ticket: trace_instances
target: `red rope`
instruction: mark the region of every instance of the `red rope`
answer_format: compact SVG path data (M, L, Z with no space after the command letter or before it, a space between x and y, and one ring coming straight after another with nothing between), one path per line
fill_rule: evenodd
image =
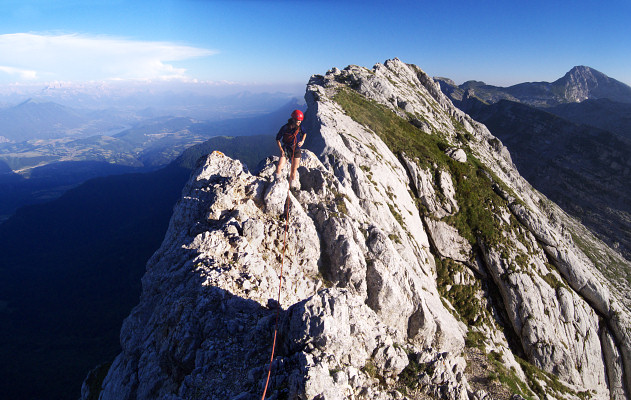
M286 201L286 209L285 224L282 257L281 262L280 279L278 295L278 299L276 311L276 319L274 332L273 343L269 367L264 391L261 400L264 400L265 398L268 387L271 374L272 364L274 357L276 340L277 336L280 308L281 292L282 284L283 268L285 256L286 241L288 228L289 214L289 201L290 203L289 190Z
M280 279L276 312L276 317L272 349L269 367L265 387L261 400L265 400L265 398L270 379L273 360L274 359L275 347L277 336L279 317L281 305L280 305L282 284L283 270L285 255L287 233L289 220L290 196L291 180L290 183L290 187L287 192L286 205L285 225L283 242L283 246L281 262ZM295 154L296 137L294 137L293 151ZM294 157L292 153L292 163L291 168L293 166Z

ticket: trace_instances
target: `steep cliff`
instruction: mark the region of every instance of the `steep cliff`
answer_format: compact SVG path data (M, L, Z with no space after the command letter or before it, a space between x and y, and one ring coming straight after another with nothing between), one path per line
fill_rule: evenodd
M631 336L629 312L607 280L571 240L573 222L519 176L505 147L482 126L453 106L436 83L419 68L394 59L370 69L354 66L311 77L307 90L306 128L310 139L299 170L300 188L289 192L291 211L282 277L279 347L274 360L269 398L312 399L417 399L429 396L452 399L510 398L513 393L528 398L624 398L631 387ZM275 160L270 157L254 175L238 162L216 152L200 160L175 210L164 242L148 263L140 301L120 330L123 352L117 357L101 385L94 373L82 390L84 399L101 394L100 399L260 399L270 354L276 313L274 303L280 282L284 221L281 217L288 191L287 181L271 179Z

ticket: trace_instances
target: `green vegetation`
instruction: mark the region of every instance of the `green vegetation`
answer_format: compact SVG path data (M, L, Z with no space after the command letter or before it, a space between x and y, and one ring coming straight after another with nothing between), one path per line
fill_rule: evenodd
M403 227L404 225L402 217L398 211L396 210L395 206L390 203L388 203L388 206L392 214L398 223Z
M431 376L433 372L433 366L430 364L421 364L417 361L415 355L408 353L408 364L404 370L398 375L398 380L399 386L407 395L408 389L413 390L417 389L419 385L419 378L421 374L426 373Z
M590 391L580 392L575 392L559 381L559 378L540 369L528 362L516 356L516 358L527 378L530 386L540 398L550 398L552 394L555 397L560 399L565 398L567 394L575 395L582 399L590 399ZM541 382L543 382L546 387L542 386ZM556 392L556 395L550 391Z
M491 182L484 173L483 169L475 165L451 162L450 169L456 190L456 200L460 208L460 212L450 218L447 222L456 227L461 235L474 244L478 236L482 237L486 243L499 243L502 239L502 230L501 226L494 216L500 205L506 203L492 189Z
M377 186L374 180L373 179L373 174L370 168L370 167L362 165L361 164L360 168L366 175L366 176L371 183L375 186Z
M390 234L387 236L391 239L390 240L398 244L401 244L402 242L399 236L395 234Z
M386 76L386 77L391 84L396 87L397 86L398 86L397 82L393 80L393 79L388 76Z
M494 351L492 351L486 356L495 370L491 372L489 378L492 379L494 378L502 384L509 388L510 391L514 394L518 394L528 400L533 400L537 397L532 396L533 392L526 384L518 378L514 370L506 368L503 363L501 354ZM542 398L546 398L544 395Z
M365 364L361 369L361 371L365 373L370 377L374 379L377 379L382 386L386 386L386 382L385 377L384 377L380 374L372 359L368 359Z
M545 280L544 281L553 288L558 289L563 286L563 283L557 279L557 277L551 272L541 277Z
M457 120L454 116L451 116L452 125L453 125L456 131L456 134L459 139L464 142L468 142L472 140L473 136L468 132L466 130L463 124Z
M395 154L404 151L408 152L409 149L415 149L419 158L429 166L436 158L445 157L443 151L447 146L447 142L426 134L418 134L423 132L412 125L406 120L398 116L385 106L369 100L355 92L344 88L334 96L334 100L344 109L345 113L359 123L370 129L379 135Z
M376 367L370 358L361 369L361 371L365 373L372 378L376 378L378 375Z
M470 328L465 339L465 346L470 347L478 348L484 351L485 349L484 343L484 339L486 338L484 334L478 331L471 329Z
M529 257L535 250L520 223L512 215L510 223L506 224L496 217L508 203L493 190L494 183L510 195L517 198L509 188L468 151L465 144L474 138L465 131L461 123L452 118L457 137L465 147L468 161L464 163L456 162L446 155L445 151L449 145L441 132L426 133L385 106L369 100L352 90L343 87L333 98L343 109L346 114L378 135L395 155L405 152L410 159L417 159L420 167L435 171L446 170L451 174L456 192L456 198L461 212L444 219L474 246L480 241L502 251L502 257L508 260L511 253L516 253L510 270L530 271ZM543 371L524 360L517 358L527 377L527 384L518 378L515 370L506 368L499 353L491 352L487 356L493 368L488 377L499 382L515 393L527 399L555 397L562 398L564 394L572 394L588 399L589 393L573 393L555 377ZM451 303L462 320L474 328L493 318L477 296L481 289L480 281L467 285L455 285L452 276L465 267L451 260L444 260L436 257L437 279L438 290L442 297ZM410 359L410 363L399 376L400 383L411 390L418 386L418 377L425 367ZM475 329L470 329L466 339L467 346L484 349L484 335ZM512 232L526 248L526 253L508 247L506 232ZM551 272L542 278L554 288L562 288L566 284ZM420 214L427 215L427 209L416 198ZM399 220L400 216L390 204L391 213ZM555 271L549 264L550 271ZM499 141L491 144L499 145Z
M334 202L336 206L337 211L332 213L332 217L339 217L348 215L348 210L345 201L350 201L347 195L339 192L334 188L331 189L334 195Z
M478 235L488 243L496 243L501 241L501 227L493 216L497 208L506 202L493 191L491 181L488 176L494 175L469 153L467 163L461 163L453 160L444 153L449 143L439 134L428 134L413 125L407 120L397 115L386 107L368 99L349 89L342 89L333 98L351 118L375 132L396 155L404 152L411 158L417 158L421 167L434 169L434 165L451 173L456 187L456 199L462 210L457 215L450 217L447 222L456 227L462 236L472 243L476 243Z
M437 273L437 284L439 293L451 303L456 310L460 318L470 326L480 326L484 321L489 319L488 314L476 294L481 288L480 283L476 281L475 284L454 284L453 279L454 273L462 271L464 267L452 260L435 257Z
M619 259L615 259L608 254L606 255L600 254L597 247L590 245L589 241L576 232L570 229L571 236L573 241L580 250L587 256L609 281L614 282L624 279L631 286L631 270L627 268L625 264Z
M369 143L365 145L376 155L379 160L382 160L383 158L382 156L377 149L372 143Z
M348 210L347 208L344 200L348 198L347 197L346 195L339 194L335 196L335 201L337 208L341 214L346 215L348 214Z

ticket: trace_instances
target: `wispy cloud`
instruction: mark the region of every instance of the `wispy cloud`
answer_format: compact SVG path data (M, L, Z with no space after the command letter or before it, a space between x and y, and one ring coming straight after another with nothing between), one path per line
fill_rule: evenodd
M195 58L213 55L216 51L168 42L146 41L132 40L108 36L92 36L76 34L50 34L17 33L0 35L0 80L5 81L9 79L30 80L53 80L82 81L112 79L187 79L186 68L173 66L171 62L183 62Z
M26 80L28 81L37 79L37 72L32 70L19 69L14 67L4 66L0 66L0 73L4 73L13 76L17 76L21 80Z

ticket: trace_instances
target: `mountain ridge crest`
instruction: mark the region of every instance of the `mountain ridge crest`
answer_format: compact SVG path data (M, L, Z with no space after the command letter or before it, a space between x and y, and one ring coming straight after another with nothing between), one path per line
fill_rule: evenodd
M200 159L177 205L163 244L148 263L140 301L121 329L122 353L116 358L103 383L100 399L161 397L177 399L201 395L208 398L250 398L261 392L265 362L270 350L275 312L266 308L267 299L277 297L281 222L278 218L288 200L291 210L281 312L279 354L273 361L272 395L293 398L362 398L389 399L427 395L460 400L485 397L494 388L476 386L476 375L466 368L476 351L498 354L507 370L496 370L522 382L522 389L505 389L504 396L515 390L526 396L559 395L576 400L584 390L597 399L624 398L631 379L630 314L589 259L574 245L568 227L571 220L520 177L506 148L485 127L454 107L437 84L417 66L393 59L370 69L356 66L312 76L307 87L305 125L309 140L299 171L299 187L288 194L289 182L273 179L276 157L270 157L252 174L241 163L216 153ZM527 374L536 366L546 372L535 378ZM562 389L552 387L552 372L559 377ZM93 389L85 385L81 398L87 398Z
M518 101L530 105L538 107L551 107L561 104L579 102L589 99L596 99L607 98L618 102L631 103L631 86L609 77L596 69L586 66L574 66L564 76L552 82L525 82L505 87L490 85L483 82L472 80L457 86L452 80L445 78L434 78L442 84L443 89L456 93L456 100L462 100L464 91L473 90L476 96L487 103L495 103L500 100Z

